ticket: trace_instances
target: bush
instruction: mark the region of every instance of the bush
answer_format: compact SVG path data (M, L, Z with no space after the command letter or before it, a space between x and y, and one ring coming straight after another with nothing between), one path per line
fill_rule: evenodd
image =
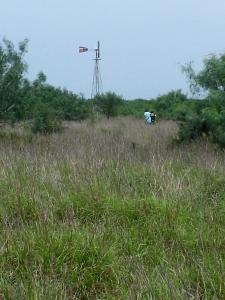
M45 104L40 101L36 104L36 105L34 109L32 122L31 129L33 133L39 133L46 134L60 131L62 128L62 123L58 113L52 108Z
M179 141L187 141L192 140L198 137L203 135L207 135L211 141L223 147L225 146L225 96L224 92L212 92L208 97L206 101L202 104L201 100L193 106L189 110L187 114L183 114L183 118L180 124L180 129L178 134L179 138Z
M179 90L177 91L173 91L165 95L159 96L156 100L154 104L155 111L162 117L168 119L175 118L174 113L175 109L177 105L182 104L187 100L187 97Z
M190 116L187 116L185 122L180 123L180 127L178 135L179 141L183 142L187 142L191 140L195 139L201 136L205 133L206 134L208 133L208 129L207 124L204 120L201 119L201 117L195 114L194 114Z
M100 95L97 95L94 100L94 103L99 111L103 114L109 119L109 118L117 115L118 111L117 112L118 107L123 101L122 97L119 96L114 93L108 92L108 93Z

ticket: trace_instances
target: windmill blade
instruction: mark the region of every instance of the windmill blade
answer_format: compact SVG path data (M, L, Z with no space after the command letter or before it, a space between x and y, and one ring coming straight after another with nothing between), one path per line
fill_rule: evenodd
M98 40L98 58L100 58L100 42Z

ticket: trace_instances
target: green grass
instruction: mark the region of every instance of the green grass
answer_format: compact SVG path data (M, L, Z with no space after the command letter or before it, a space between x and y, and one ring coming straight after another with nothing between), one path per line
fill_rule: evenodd
M105 123L100 121L93 125L86 123L72 123L64 133L50 136L28 139L25 133L20 132L0 141L0 176L0 218L1 222L0 249L0 293L3 299L225 299L225 276L225 200L224 153L208 145L205 141L182 147L172 146L169 141L177 132L173 123L162 123L153 128L145 128L140 121L129 119L118 119Z

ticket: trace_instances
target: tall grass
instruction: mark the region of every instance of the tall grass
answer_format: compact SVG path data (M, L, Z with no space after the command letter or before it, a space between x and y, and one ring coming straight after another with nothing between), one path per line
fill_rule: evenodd
M172 122L163 122L148 128L139 120L127 118L120 118L108 121L68 123L66 130L62 133L49 136L33 136L18 127L1 133L0 146L0 212L1 224L0 247L0 293L3 299L225 299L224 277L225 273L225 162L224 153L204 140L184 146L177 146L170 142L177 133L177 125Z

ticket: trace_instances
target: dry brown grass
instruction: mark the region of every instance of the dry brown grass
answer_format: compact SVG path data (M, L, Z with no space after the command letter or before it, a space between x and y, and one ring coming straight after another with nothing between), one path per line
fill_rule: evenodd
M74 122L66 124L66 128L63 133L44 136L32 136L16 127L5 137L0 140L0 145L1 167L0 172L2 177L7 176L7 172L13 172L14 165L22 164L27 173L31 176L40 175L43 181L50 181L56 184L60 184L61 178L60 171L65 165L69 170L70 174L76 183L82 184L86 181L94 180L97 174L103 174L109 165L113 163L117 172L126 172L127 165L131 165L141 167L143 173L146 169L147 175L149 170L157 176L157 182L161 177L161 190L165 195L182 191L187 182L190 173L193 168L198 168L203 171L205 170L210 173L216 172L220 172L224 174L225 166L225 159L224 155L221 151L204 140L182 146L172 145L172 138L176 136L177 132L177 124L171 121L165 121L161 122L155 126L146 127L142 120L127 118L119 118L110 120L102 120L95 123L88 121L78 123ZM186 169L180 178L175 167Z

